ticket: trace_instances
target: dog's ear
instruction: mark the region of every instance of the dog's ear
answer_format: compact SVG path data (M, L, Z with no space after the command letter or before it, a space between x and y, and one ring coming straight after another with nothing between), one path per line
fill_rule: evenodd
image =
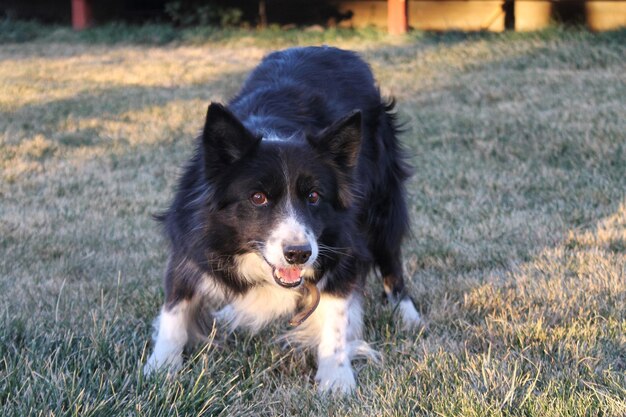
M331 162L338 175L338 198L339 204L343 207L348 207L351 203L353 199L354 184L353 171L357 164L361 146L362 138L362 118L360 110L356 110L333 124L324 130L317 136L308 138L309 142L319 153L324 158Z
M202 140L204 156L207 173L231 164L239 160L251 150L259 142L260 138L256 137L250 132L245 127L231 112L222 105L217 103L211 103L208 107L204 129L202 135Z
M324 155L330 156L337 167L344 171L352 170L356 165L361 144L362 130L362 118L360 110L356 110L334 123L329 127L322 131L318 136L311 141L313 146Z

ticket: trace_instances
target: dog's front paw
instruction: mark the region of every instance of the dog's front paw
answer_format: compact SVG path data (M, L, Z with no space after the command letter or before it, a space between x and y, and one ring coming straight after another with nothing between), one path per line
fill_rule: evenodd
M404 330L409 330L417 328L422 325L422 321L421 317L416 308L412 300L408 297L399 302L399 308L402 322Z
M149 358L145 365L144 364L143 372L146 377L153 373L162 370L166 370L170 375L176 372L182 367L183 361L182 355L173 353L169 355L158 355L155 351Z
M315 379L318 384L318 389L320 393L326 393L349 394L356 388L356 382L353 372L349 364L343 364L339 366L320 366L316 374Z

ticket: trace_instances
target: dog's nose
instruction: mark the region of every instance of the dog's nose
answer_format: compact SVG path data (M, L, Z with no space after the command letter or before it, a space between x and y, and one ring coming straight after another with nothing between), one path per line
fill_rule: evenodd
M292 245L285 247L283 251L286 261L290 264L303 264L307 262L311 255L312 251L310 245L300 245L298 246Z

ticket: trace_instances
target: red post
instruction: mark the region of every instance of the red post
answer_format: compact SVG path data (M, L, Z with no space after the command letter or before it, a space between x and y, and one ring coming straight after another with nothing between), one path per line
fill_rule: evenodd
M77 30L81 30L91 26L92 24L92 17L91 0L72 0L72 23L73 29Z
M396 35L400 35L406 33L408 29L408 23L407 0L387 0L388 6L388 30L389 34Z

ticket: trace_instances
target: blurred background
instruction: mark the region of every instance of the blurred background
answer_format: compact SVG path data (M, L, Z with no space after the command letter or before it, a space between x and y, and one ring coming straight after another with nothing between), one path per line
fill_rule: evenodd
M205 25L226 26L263 27L271 25L290 28L303 26L326 27L351 27L360 28L370 26L387 29L392 33L402 33L411 28L421 30L486 30L490 31L542 29L554 22L586 26L593 30L610 30L626 25L626 1L620 0L314 0L73 0L5 0L0 3L0 15L6 19L27 20L34 19L45 23L72 24L75 29L112 22L143 23L149 22L168 23L178 26Z

